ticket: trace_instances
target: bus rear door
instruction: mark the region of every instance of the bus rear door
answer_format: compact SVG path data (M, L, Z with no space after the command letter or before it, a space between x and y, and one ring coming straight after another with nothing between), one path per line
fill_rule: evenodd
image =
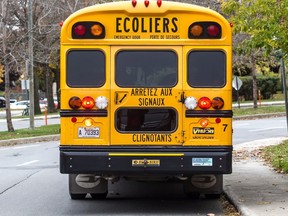
M162 47L122 46L124 47L113 46L111 49L111 64L115 66L111 68L111 145L161 146L165 145L170 146L183 145L182 128L182 105L181 101L182 87L182 47Z

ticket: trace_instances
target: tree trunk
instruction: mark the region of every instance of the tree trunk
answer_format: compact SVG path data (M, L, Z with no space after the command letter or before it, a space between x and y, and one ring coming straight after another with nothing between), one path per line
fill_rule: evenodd
M48 105L48 113L52 113L57 111L56 110L54 103L53 94L53 89L52 87L53 85L52 72L48 64L45 64L46 81L46 94Z
M257 106L257 95L258 97L257 91L258 93L257 88L256 72L256 63L255 58L252 54L251 58L252 64L252 78L253 94L253 108L255 108L256 110Z
M41 111L39 101L39 79L38 74L34 72L34 114L41 114ZM31 100L33 100L32 98Z
M3 55L4 59L3 59L5 74L5 89L6 109L6 115L7 127L9 132L13 132L14 130L12 122L12 119L10 105L10 87L9 66L7 62L9 62L7 60L8 56L6 48L7 33L6 24L6 20L5 22L7 11L7 0L4 0L2 3L2 23L1 21L2 27L2 47Z

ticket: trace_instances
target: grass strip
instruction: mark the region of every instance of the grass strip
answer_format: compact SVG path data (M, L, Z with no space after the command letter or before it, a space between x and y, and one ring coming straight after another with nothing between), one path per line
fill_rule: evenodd
M240 116L253 115L260 114L277 113L286 112L285 106L278 106L275 105L271 106L264 106L256 108L233 108L233 116Z
M27 129L18 129L13 132L8 132L6 131L0 132L0 140L14 139L21 138L31 137L42 136L48 135L59 134L60 129L60 125L58 124L52 124L54 125L49 125L45 126L35 127L33 130L29 128Z
M282 143L278 145L274 146L269 146L264 148L262 152L263 157L267 163L271 164L273 168L277 171L281 173L288 173L288 140L287 140Z

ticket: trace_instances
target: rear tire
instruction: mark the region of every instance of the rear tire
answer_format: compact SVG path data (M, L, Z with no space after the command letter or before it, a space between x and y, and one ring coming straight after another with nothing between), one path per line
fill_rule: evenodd
M72 200L80 200L85 199L85 198L87 194L71 194L70 192L70 196Z
M90 193L90 194L92 198L93 199L98 200L105 199L107 197L108 193L108 191L104 192L106 193Z
M205 197L208 199L219 199L221 195L222 194L205 194Z
M191 192L189 193L185 193L186 196L190 199L191 199L195 200L200 198L200 193L196 192Z

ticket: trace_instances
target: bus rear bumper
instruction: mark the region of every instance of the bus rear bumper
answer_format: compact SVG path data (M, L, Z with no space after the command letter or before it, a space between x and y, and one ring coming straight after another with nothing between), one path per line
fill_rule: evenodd
M165 148L154 149L142 148L132 149L114 148L110 149L106 148L95 148L60 147L60 173L77 174L89 173L103 176L104 175L116 175L120 176L131 175L181 175L204 174L230 174L232 171L232 147L209 147L209 149L205 148L174 148L168 150Z

